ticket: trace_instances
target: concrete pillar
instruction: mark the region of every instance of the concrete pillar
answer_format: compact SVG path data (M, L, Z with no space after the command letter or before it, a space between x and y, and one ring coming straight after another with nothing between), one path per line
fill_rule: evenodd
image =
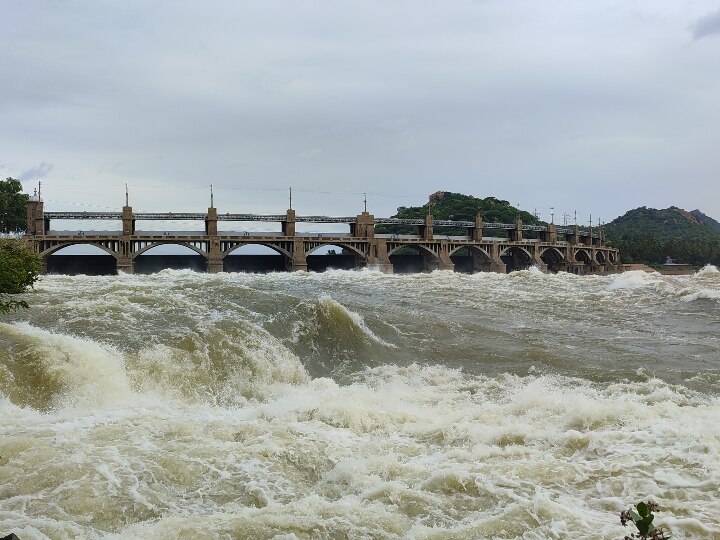
M540 241L547 243L557 243L557 225L550 223L552 224L548 224L546 231L542 231L540 234Z
M362 214L357 215L355 223L350 224L351 234L352 236L360 238L374 238L374 215L370 214L365 210Z
M428 214L425 218L425 224L419 226L419 235L424 239L428 240L432 240L434 235L433 228L433 218L432 214Z
M507 266L502 260L500 256L500 246L496 243L492 243L490 249L490 255L491 261L489 265L489 271L497 273L507 273Z
M208 248L207 271L209 273L218 273L223 272L223 260L221 251L219 237L218 239L216 234L215 237L210 239ZM215 220L215 227L217 226L217 222Z
M475 218L475 226L468 230L468 236L473 240L478 241L482 241L483 235L483 221L482 216L479 212Z
M439 260L438 269L443 270L447 270L454 271L455 266L450 257L450 249L446 241L441 241L439 250L438 255Z
M26 226L28 235L36 235L43 236L49 228L49 226L46 228L47 223L44 217L44 204L38 195L34 195L29 198L27 203Z
M218 229L217 222L218 218L217 213L217 209L211 206L208 210L207 216L205 222L205 234L211 236L218 236Z
M515 229L511 231L511 235L510 237L512 241L518 242L523 240L522 224L522 220L518 217L516 221Z
M570 234L567 240L570 244L577 244L579 241L579 230L578 225L575 225L572 234Z
M292 259L290 262L290 270L295 271L307 271L307 262L304 247L304 243L302 239L298 239L296 238L294 242L293 247Z
M548 272L548 268L546 263L542 260L541 255L541 251L540 246L535 245L532 251L532 261L533 265L543 272Z
M296 233L295 226L296 228L296 217L295 210L289 208L286 213L286 218L281 224L283 236L291 237L295 237Z
M128 274L134 274L134 260L132 254L132 244L128 235L123 234L118 246L118 255L116 259L116 265L118 272L122 272Z
M369 246L369 251L367 264L369 268L386 273L393 273L393 266L389 259L386 239L382 238L372 240Z
M123 236L131 236L135 234L135 220L133 219L132 206L124 206L122 212L123 232Z
M134 262L132 258L126 257L118 257L116 261L116 265L118 273L133 274L134 272Z

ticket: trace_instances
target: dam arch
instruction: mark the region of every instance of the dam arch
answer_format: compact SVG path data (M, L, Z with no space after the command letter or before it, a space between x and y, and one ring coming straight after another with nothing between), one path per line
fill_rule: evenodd
M189 269L201 273L207 272L207 253L195 246L184 242L170 242L154 242L144 246L132 254L133 272L137 274L150 274L165 270L172 270ZM169 251L173 253L162 253Z
M394 273L415 273L430 272L440 267L440 259L437 253L421 243L413 243L395 246L388 250L388 258L393 267Z
M306 259L308 267L308 271L320 272L332 269L337 269L350 270L367 266L367 255L353 246L348 244L337 242L339 243L327 244L313 246L305 252ZM325 250L328 252L323 254L317 252Z
M246 243L229 248L222 256L224 272L255 273L281 272L287 270L287 262L288 258L286 254L275 246L272 247L261 243Z
M68 243L64 245L57 245L45 251L41 256L45 271L50 274L79 275L115 275L117 271L117 253L108 247L95 243Z

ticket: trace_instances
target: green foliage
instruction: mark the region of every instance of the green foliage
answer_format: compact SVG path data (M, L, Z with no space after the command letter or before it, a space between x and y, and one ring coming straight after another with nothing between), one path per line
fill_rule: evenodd
M539 221L531 214L513 207L509 202L491 197L480 199L473 196L441 191L430 196L427 204L415 207L399 207L394 217L404 219L424 219L428 213L432 213L434 219L439 220L474 221L477 214L482 214L484 222L513 223L519 216L525 224L535 224ZM413 226L376 225L376 233L412 234L416 232ZM443 228L441 232L449 234L467 234L465 229L451 229Z
M19 240L0 239L0 313L6 313L12 310L29 307L25 301L12 299L8 296L22 293L34 284L42 267L40 257L29 249L25 243Z
M719 232L720 232L720 222L717 221L703 213L697 209L690 212L699 222L704 224Z
M653 523L654 517L653 511L658 510L658 505L652 501L645 502L641 501L634 508L621 512L620 517L621 524L626 527L631 521L639 532L624 536L624 540L640 539L643 540L666 540L671 538L670 534L665 532L662 527L655 527Z
M609 244L621 250L622 263L642 263L654 266L662 265L669 256L677 262L699 266L706 264L720 265L720 230L716 230L711 223L718 223L698 211L688 212L676 207L660 210L642 207L630 211L605 226L605 234Z
M26 212L28 196L22 192L23 188L19 180L8 178L5 180L0 180L0 232L6 231L24 230L26 226Z

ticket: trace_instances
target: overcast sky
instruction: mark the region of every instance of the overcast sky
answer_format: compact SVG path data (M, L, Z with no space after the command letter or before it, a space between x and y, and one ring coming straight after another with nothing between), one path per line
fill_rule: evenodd
M612 219L637 206L698 208L720 220L720 1L642 0L330 1L66 1L0 0L0 175L21 178L28 191L41 179L47 210L118 209L124 202L124 183L129 182L131 203L137 211L203 211L209 204L209 183L216 185L215 204L221 212L283 212L287 207L287 188L292 185L298 214L353 215L362 210L362 192L368 192L369 210L379 217L392 215L398 205L422 205L432 191L443 190L506 199L547 219L552 206L560 223L562 212Z

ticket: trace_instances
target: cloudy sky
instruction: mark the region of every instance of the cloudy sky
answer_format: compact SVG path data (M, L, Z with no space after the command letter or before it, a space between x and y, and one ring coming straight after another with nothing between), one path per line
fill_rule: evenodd
M209 184L215 184L215 204L221 212L283 212L287 206L287 188L292 185L298 214L352 215L362 210L362 192L368 192L369 210L382 217L394 214L396 206L422 204L433 191L444 190L506 199L547 219L552 206L558 222L564 212L610 220L637 206L698 208L720 220L720 1L650 0L506 0L278 1L0 1L0 175L20 178L29 191L41 179L48 210L118 209L123 203L125 181L135 210L202 211L209 205Z

